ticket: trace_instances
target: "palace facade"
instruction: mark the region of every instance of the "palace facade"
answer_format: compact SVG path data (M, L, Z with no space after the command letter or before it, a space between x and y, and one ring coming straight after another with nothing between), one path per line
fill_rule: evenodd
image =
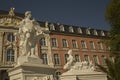
M46 35L47 36L38 41L38 45L36 47L36 51L38 56L43 60L43 64L45 64L50 65L50 66L55 68L56 70L56 75L59 75L64 72L63 67L66 64L68 55L67 53L69 49L72 49L73 51L73 55L75 63L76 62L85 61L85 60L89 62L92 61L95 65L96 63L98 64L105 65L105 58L109 58L109 47L106 46L103 42L104 39L109 39L108 35L108 31L105 30L95 29L88 27L74 26L66 25L58 23L53 23L37 21L39 23L41 28L48 28L50 32L50 33ZM7 70L14 67L20 54L19 51L19 42L18 38L13 34L17 32L18 32L18 26L20 22L24 17L24 14L22 14L14 12L14 8L10 8L12 9L9 11L4 11L0 10L0 80L9 80L9 78L7 74Z

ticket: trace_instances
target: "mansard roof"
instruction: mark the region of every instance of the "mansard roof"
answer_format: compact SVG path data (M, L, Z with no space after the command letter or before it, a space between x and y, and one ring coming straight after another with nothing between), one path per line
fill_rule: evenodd
M52 34L53 33L59 34L70 35L83 36L87 36L100 37L108 37L109 36L108 33L110 33L106 30L96 29L88 27L74 26L62 24L56 23L48 23L48 27ZM50 29L50 24L53 24L55 29L53 30ZM42 27L43 25L45 28L45 22L40 22L40 26ZM60 26L63 25L64 29L64 31L60 31ZM70 32L69 29L69 27L72 27L74 32ZM82 33L80 33L79 34L78 29L79 27L82 31ZM87 28L90 32L90 34L87 34L86 32ZM94 33L94 30L96 30L97 34ZM102 31L104 34L105 35L102 35Z
M41 27L48 27L52 34L54 33L59 34L70 35L83 36L87 36L100 37L108 37L108 31L99 29L90 28L90 27L76 26L69 25L57 23L53 23L47 22L38 21L38 23L39 23ZM10 13L8 11L0 10L0 15L7 15ZM15 16L17 16L21 18L24 18L24 14L19 13L15 12ZM60 31L60 28L61 24L64 28L64 31ZM54 30L51 30L50 27L51 24L54 25ZM72 27L73 31L74 32L70 32L69 30L70 28L68 27ZM82 31L82 33L80 33L79 34L78 29L79 27ZM86 31L87 30L91 31L90 32L90 34L87 34ZM94 30L96 30L97 34L97 35L94 34ZM104 34L105 35L102 35L102 31Z

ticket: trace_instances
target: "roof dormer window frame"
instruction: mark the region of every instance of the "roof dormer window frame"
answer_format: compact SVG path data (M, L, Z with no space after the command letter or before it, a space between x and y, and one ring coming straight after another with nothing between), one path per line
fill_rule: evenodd
M60 31L65 31L64 26L62 25L60 25Z
M103 36L105 36L105 34L103 30L101 32L102 37Z
M55 28L54 24L50 24L50 30L55 30Z
M90 29L86 29L86 34L90 35Z
M78 30L79 31L77 32L82 34L82 30L79 26Z
M98 35L97 30L94 29L94 35Z
M72 26L69 27L69 32L72 32L73 34L74 31Z

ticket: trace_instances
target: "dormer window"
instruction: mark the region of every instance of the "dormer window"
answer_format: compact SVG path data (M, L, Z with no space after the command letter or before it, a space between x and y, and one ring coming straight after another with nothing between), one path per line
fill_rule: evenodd
M94 35L98 35L97 31L95 29L94 31Z
M101 31L101 35L104 36L105 36L105 35L104 31Z
M78 33L82 33L82 29L80 28L78 28Z
M55 28L54 24L50 24L50 30L55 30Z
M86 34L89 34L90 36L90 29L86 29Z
M65 31L64 28L64 26L62 25L60 25L60 31Z
M69 26L69 32L74 32L72 25L70 28Z

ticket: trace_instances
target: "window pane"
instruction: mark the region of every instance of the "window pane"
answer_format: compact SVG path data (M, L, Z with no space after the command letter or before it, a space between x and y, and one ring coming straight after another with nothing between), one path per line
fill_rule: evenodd
M86 48L86 44L85 41L81 41L81 46L84 50Z
M62 39L62 43L64 48L67 48L68 47L67 40L66 39Z
M94 42L92 41L90 41L90 49L94 50L95 49Z
M84 57L85 61L89 62L89 56L88 55L84 55Z
M13 42L15 39L14 35L12 34L14 33L8 33L7 38L8 41Z
M59 65L60 63L59 59L59 55L58 54L54 54L54 63L55 65Z
M102 42L98 42L98 49L101 50L103 49L102 44Z
M93 57L95 64L99 64L98 58L97 55L93 55Z
M57 47L57 43L56 38L52 38L52 47Z
M65 54L65 63L67 63L67 58L70 56L67 54Z
M106 63L105 59L106 59L104 55L101 56L103 65L107 64Z
M46 43L45 38L41 38L40 42L41 46L46 46Z
M73 48L78 48L77 43L77 41L76 40L72 40L72 41Z
M48 55L44 53L45 54L42 54L43 65L44 64L48 64L47 56Z
M75 61L78 62L80 61L80 57L77 53L75 56Z
M7 59L5 60L10 61L14 62L14 50L12 49L8 49L6 50L7 54L6 52L6 57Z

